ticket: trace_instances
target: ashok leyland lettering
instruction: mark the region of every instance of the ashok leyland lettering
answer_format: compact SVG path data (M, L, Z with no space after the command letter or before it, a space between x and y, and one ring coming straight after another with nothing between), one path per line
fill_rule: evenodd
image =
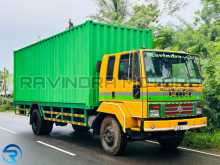
M163 148L170 149L176 149L183 139L185 131L201 128L207 126L207 119L202 114L203 109L202 104L202 92L203 88L201 75L197 57L183 52L176 52L152 49L152 32L148 29L137 29L111 25L96 23L92 21L87 22L57 35L16 51L14 58L15 74L14 104L21 107L30 108L30 122L34 134L39 135L48 135L52 130L54 124L58 126L64 126L71 123L76 134L86 133L90 128L95 135L99 135L102 146L105 151L112 155L117 155L122 154L126 146L127 142L134 140L141 140L152 139L158 141ZM73 85L62 85L66 83L59 83L61 77L65 77L69 80L80 80L80 86L70 81L65 82Z

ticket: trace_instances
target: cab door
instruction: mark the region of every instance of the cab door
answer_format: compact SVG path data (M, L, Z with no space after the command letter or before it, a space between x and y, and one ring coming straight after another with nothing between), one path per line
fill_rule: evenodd
M127 108L132 116L138 118L142 118L143 114L142 112L143 103L141 95L141 84L140 82L141 78L140 74L141 72L140 67L141 69L141 62L139 52L131 52L127 53L119 54L116 57L115 75L116 83L114 89L115 95L114 95L116 100L119 100L124 102Z
M115 79L116 69L116 56L114 55L107 55L103 57L103 61L102 62L100 75L99 86L99 100L102 101L111 101L115 99L115 89L116 83Z

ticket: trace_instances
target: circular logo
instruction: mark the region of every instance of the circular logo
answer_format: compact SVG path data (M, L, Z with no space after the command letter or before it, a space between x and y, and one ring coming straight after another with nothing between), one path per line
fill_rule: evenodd
M22 156L22 152L21 148L17 145L13 144L10 144L8 145L3 149L2 154L2 159L7 163L11 164L15 164Z
M180 113L184 112L183 111L183 107L182 106L178 106L177 111Z

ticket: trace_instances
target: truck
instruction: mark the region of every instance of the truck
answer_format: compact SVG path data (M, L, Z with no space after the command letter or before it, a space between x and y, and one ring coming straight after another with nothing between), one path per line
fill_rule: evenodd
M158 141L161 146L166 149L175 149L179 146L183 139L186 131L198 129L207 126L207 118L203 116L202 92L203 88L199 64L199 58L195 55L179 51L157 50L153 48L153 37L152 30L148 29L140 29L122 26L105 24L92 21L86 21L86 22L60 33L25 47L14 52L14 105L17 106L30 109L30 124L35 135L47 135L51 133L53 125L60 126L72 125L75 134L83 134L85 137L89 130L95 135L100 136L100 142L105 152L111 155L122 155L128 142L136 140L151 140Z

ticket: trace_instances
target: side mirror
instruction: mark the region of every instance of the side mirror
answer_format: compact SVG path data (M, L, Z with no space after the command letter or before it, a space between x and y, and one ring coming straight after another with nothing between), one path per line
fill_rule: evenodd
M99 73L100 73L101 67L102 62L100 61L99 60L96 64L96 72Z

